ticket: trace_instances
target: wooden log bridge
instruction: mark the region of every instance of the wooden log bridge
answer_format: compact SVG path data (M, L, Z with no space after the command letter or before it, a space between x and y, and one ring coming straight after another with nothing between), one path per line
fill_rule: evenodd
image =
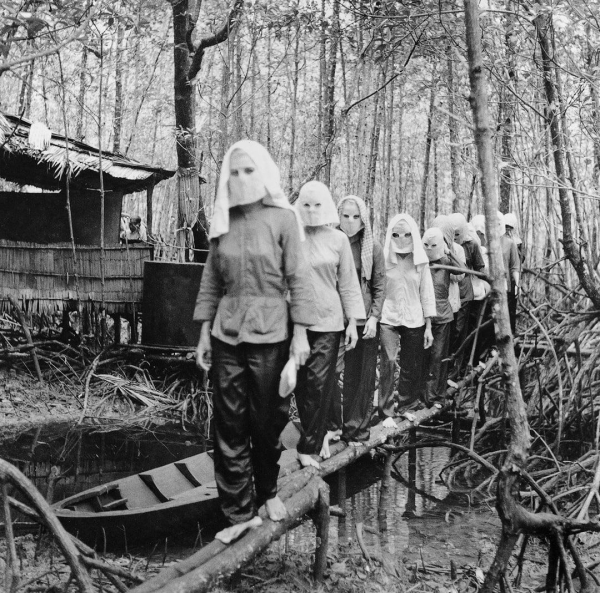
M332 457L320 463L321 469L295 467L280 476L277 493L287 508L287 517L279 522L270 521L261 508L262 525L250 530L239 539L228 545L216 540L207 545L191 556L163 570L153 578L133 589L130 593L198 593L206 591L220 579L233 574L301 520L310 511L317 528L317 542L313 572L316 581L322 580L326 564L330 512L329 489L323 478L348 466L373 449L385 444L389 440L406 433L417 425L440 414L443 408L434 407L414 413L414 422L406 420L397 423L396 428L384 428L381 423L372 429L370 440L357 447L349 446L340 442L331 447Z

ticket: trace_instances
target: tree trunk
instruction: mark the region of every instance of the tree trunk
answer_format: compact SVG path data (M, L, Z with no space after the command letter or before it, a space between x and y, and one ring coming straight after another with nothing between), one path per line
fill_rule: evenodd
M376 173L378 157L380 132L381 128L381 112L386 106L381 107L381 93L375 94L375 100L373 108L373 126L371 132L369 157L367 175L367 184L364 198L367 204L371 206L370 210L371 218L371 226L373 223L373 219L375 206L374 201L374 191L376 179ZM382 85L385 79L385 71L382 67L380 71L378 87Z
M83 128L84 130L84 113L86 85L88 50L84 44L82 51L79 78L79 88L77 112L75 137L81 141L84 137Z
M404 152L403 129L404 103L404 79L401 78L399 87L398 110L398 163L397 186L397 209L400 213L404 211L406 204L404 198L404 169L403 162ZM390 217L392 214L390 211Z
M122 25L118 23L117 28L117 35L115 59L115 98L113 124L113 152L119 153L121 148L122 114L123 116L123 55L124 49L123 45L124 35L124 29Z
M454 67L451 46L447 46L447 76L448 98L448 106L449 116L448 120L449 128L449 141L451 184L453 196L452 197L452 212L459 212L461 207L460 184L460 175L458 167L459 157L459 144L458 123L455 117L456 108L455 101L455 94Z
M504 286L504 268L500 243L499 222L497 214L498 202L492 146L492 132L488 110L487 91L484 76L478 4L477 0L464 0L469 72L471 91L470 100L472 109L485 212L492 282L491 301L501 365L507 412L510 423L510 441L507 454L499 474L497 497L497 509L502 522L503 536L495 558L503 564L499 571L489 570L482 588L482 593L492 593L497 583L498 575L503 573L511 551L516 541L514 534L514 515L517 511L515 495L521 468L524 468L528 455L530 439L527 417L518 379L518 370L509 318L506 292Z
M329 59L327 67L327 74L324 105L325 117L323 139L323 154L326 164L324 168L324 175L323 182L329 186L331 177L332 142L334 134L335 96L335 80L337 61L337 48L340 29L339 17L340 9L340 0L333 0L332 27L332 33L330 39L330 48Z
M426 220L427 192L429 175L432 138L432 130L434 114L435 98L435 80L436 68L434 63L432 71L432 75L430 97L428 117L428 124L424 160L423 179L421 187L420 204L420 231L422 236L425 230Z
M558 108L560 100L557 94L554 73L554 64L550 49L549 34L552 28L551 15L543 13L538 15L534 21L541 52L545 90L547 105L547 124L549 128L552 142L555 170L558 181L558 190L563 230L562 244L567 257L573 267L584 290L596 308L600 308L600 287L590 275L576 243L573 232L571 207L567 187L567 181L564 164L564 146L560 130Z
M514 94L504 87L501 94L502 99L499 108L502 129L501 144L500 197L499 210L505 214L511 210L511 196L513 180L513 156L512 158L515 106ZM507 84L516 94L516 81L515 50L513 38L514 14L510 13L512 1L508 0L507 5L507 12L504 35L506 52L506 60L508 71L508 79Z
M298 87L300 58L299 54L300 32L299 22L297 22L293 32L295 36L294 45L294 62L292 86L292 94L290 124L291 125L290 138L290 147L288 171L288 192L291 194L293 190L294 170L294 163L295 155L297 104Z

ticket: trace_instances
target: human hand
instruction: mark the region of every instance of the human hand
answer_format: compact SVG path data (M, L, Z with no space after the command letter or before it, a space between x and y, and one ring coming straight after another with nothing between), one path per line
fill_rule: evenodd
M433 343L433 335L430 327L426 327L424 335L424 348L427 349L431 347Z
M301 366L305 364L310 354L310 348L307 337L306 327L298 325L294 325L294 330L292 340L290 346L290 355L294 357L297 369Z
M363 336L364 339L371 339L376 336L377 328L377 319L374 317L370 317L367 321L364 327Z
M203 324L199 341L195 354L197 366L203 371L208 372L212 365L212 348L210 338L210 326Z
M358 335L356 327L356 321L350 321L346 329L345 336L345 344L346 350L351 350L355 347L358 340Z

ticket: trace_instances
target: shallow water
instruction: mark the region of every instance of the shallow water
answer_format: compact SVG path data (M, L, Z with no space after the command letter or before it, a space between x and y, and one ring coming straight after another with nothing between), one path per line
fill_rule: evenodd
M182 430L181 426L173 423L157 425L149 429L134 428L111 430L107 427L85 427L68 424L57 424L25 431L11 442L0 442L0 457L12 463L22 471L43 494L47 495L48 481L52 467L56 467L61 478L55 484L53 498L54 502L86 489L206 451L205 444L199 436L191 432Z
M366 548L377 553L383 551L417 564L449 570L451 558L457 565L475 565L480 557L494 552L501 525L493 508L469 508L467 497L451 495L439 478L439 472L450 459L449 450L438 448L416 450L413 464L409 463L409 454L405 453L393 467L387 493L382 497L383 459L373 460L368 458L357 463L346 473L346 492L356 491L347 498L345 506L346 518L332 517L330 525L330 545L333 550L341 546L347 548L356 538L356 523L363 523L363 537ZM286 547L306 553L314 552L316 532L312 522L306 522L287 535ZM337 494L335 479L332 483L332 500Z
M386 494L382 497L382 480L385 465L383 456L366 456L346 470L346 503L338 500L339 476L329 477L332 503L345 508L346 518L332 517L330 524L330 551L349 546L351 541L356 541L356 523L364 524L364 541L367 549L402 556L415 563L447 569L451 558L458 564L475 564L479 555L492 551L501 527L494 510L469 508L465 497L451 495L439 478L439 472L450 459L448 449L428 448L403 454L393 466ZM54 465L63 477L56 482L53 495L55 501L100 484L166 464L205 451L205 444L199 435L183 431L180 425L169 424L147 429L112 430L58 425L25 432L12 442L0 443L0 456L16 465L45 496L51 469ZM310 554L314 551L316 534L312 521L306 521L274 545ZM192 538L169 538L170 556L182 558L192 553L190 547L199 544Z

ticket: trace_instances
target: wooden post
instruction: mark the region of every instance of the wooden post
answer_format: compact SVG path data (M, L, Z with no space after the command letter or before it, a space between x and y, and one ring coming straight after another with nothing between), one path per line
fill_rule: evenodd
M408 477L409 487L407 493L407 500L403 516L407 516L412 517L416 516L416 492L415 494L416 482L417 452L416 449L409 449L408 460ZM409 443L414 445L417 441L416 434L416 430L414 427L409 429Z
M324 574L327 564L327 555L329 535L330 513L330 496L329 487L322 479L319 488L319 494L315 516L316 530L317 528L316 540L315 559L313 572L314 580L318 583L323 582L324 578Z
M43 383L43 379L36 350L33 341L25 316L14 296L9 295L8 298L18 318L25 335L27 342L31 347L31 354L39 383Z
M342 513L339 519L338 526L338 546L341 548L346 546L348 537L347 534L347 520L346 497L346 471L344 467L338 471L338 482L337 501Z
M146 223L147 231L148 235L152 235L153 231L152 229L153 219L153 196L154 184L147 187L147 198L146 202L147 208L146 219Z

